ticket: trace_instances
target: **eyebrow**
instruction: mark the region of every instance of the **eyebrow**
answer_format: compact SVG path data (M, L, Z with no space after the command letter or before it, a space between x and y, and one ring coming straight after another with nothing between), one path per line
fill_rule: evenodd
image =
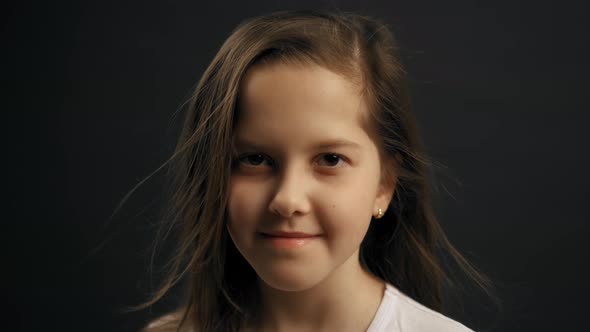
M344 148L351 148L355 149L360 150L361 148L360 144L349 140L343 139L334 139L330 140L326 140L315 144L312 148L316 150L319 149ZM265 149L265 144L260 144L250 140L243 138L235 138L235 148L244 148Z

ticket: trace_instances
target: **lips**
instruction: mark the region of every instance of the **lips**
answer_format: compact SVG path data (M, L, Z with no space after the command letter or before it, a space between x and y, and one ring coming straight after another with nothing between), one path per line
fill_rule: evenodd
M288 232L278 231L276 232L262 233L262 235L270 237L291 238L309 238L317 236L318 235L308 233L300 232Z
M261 233L262 244L267 245L276 250L281 250L279 251L288 250L298 250L308 246L315 242L319 240L320 235L316 235L308 233L298 232L272 232L268 233Z

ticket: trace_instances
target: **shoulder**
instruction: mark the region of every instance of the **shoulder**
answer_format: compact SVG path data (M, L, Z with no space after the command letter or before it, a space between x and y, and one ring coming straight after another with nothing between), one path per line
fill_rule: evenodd
M164 315L150 322L145 326L141 332L177 332L178 328L183 315L183 311L179 310L174 312ZM180 332L196 332L187 321L183 326Z
M425 306L406 295L392 286L387 288L386 293L394 299L395 317L391 322L387 331L429 331L452 332L473 332L473 330L457 321L450 318Z

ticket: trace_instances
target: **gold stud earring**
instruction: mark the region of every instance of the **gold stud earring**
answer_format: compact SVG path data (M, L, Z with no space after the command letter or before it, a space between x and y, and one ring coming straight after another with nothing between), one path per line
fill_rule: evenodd
M380 219L383 215L384 214L381 208L378 209L378 215L377 213L376 219Z

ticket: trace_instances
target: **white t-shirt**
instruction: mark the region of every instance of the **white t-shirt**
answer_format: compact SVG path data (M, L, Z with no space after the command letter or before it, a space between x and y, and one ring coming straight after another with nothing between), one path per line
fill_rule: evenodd
M429 308L417 302L397 289L387 282L383 298L373 320L366 332L426 332L430 331L443 332L474 332L464 325Z
M474 332L474 331L454 320L426 307L404 294L387 282L382 300L373 319L366 332ZM177 313L164 316L150 324L144 331L149 332L151 328L155 328L169 321L177 321L179 317ZM181 331L194 331L189 328Z

